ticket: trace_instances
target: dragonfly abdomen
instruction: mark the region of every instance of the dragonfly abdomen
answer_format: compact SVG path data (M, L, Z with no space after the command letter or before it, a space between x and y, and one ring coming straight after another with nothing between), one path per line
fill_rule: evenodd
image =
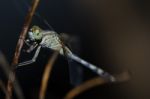
M80 58L74 54L69 54L69 57L74 60L78 62L79 63L80 63L86 67L87 68L88 68L99 75L100 76L112 82L116 81L115 80L115 79L112 75L107 72L106 73L103 69L99 68L96 66Z

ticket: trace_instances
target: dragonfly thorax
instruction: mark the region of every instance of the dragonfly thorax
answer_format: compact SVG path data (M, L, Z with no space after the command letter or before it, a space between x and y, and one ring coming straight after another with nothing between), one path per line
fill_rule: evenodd
M59 35L57 35L54 33L50 31L49 30L49 34L48 35L44 35L40 44L41 45L43 46L41 47L46 47L54 50L58 50L61 46L62 47L60 40L58 36Z

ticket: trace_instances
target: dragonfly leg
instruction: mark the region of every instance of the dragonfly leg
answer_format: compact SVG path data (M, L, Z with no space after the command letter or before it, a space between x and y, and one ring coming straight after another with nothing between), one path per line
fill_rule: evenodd
M41 47L42 46L39 46L36 51L32 59L28 61L23 62L18 64L17 66L20 66L18 67L28 65L33 63L37 61L36 60L39 54Z
M31 46L31 44L29 44L29 39L25 40L24 41L27 46Z

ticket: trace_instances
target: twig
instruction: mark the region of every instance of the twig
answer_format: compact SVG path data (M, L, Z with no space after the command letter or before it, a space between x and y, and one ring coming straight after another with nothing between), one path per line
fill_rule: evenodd
M101 77L96 77L96 78L89 80L82 84L76 87L67 93L67 95L63 98L66 99L75 99L73 98L87 90L89 90L91 88L96 87L94 86L100 85L106 83L106 81L102 79L99 78Z
M52 69L52 67L59 53L59 51L55 51L52 56L49 60L48 63L45 68L42 79L41 84L41 86L39 94L39 99L45 99L46 90L48 85L48 80L49 80Z
M95 78L94 78L85 82L82 84L76 87L67 93L65 97L63 98L66 99L73 99L80 94L90 89L99 85L101 85L105 83L110 83L106 81L105 80L100 78L101 77L97 77ZM115 82L121 82L128 81L130 78L129 72L123 72L122 74L118 75L115 76L115 77L117 81Z
M8 81L7 89L9 93L10 96L12 96L13 83L15 79L15 70L16 66L18 63L20 55L21 50L23 46L26 34L29 28L30 24L32 20L32 18L38 5L40 0L33 0L31 8L30 8L28 13L25 19L25 21L24 25L22 29L22 33L21 31L20 35L16 48L12 64L12 67L11 68L13 73L9 75L14 75L14 77L11 82L10 78Z
M9 77L11 82L14 77L14 75L8 75L12 73L12 71L10 70L8 62L6 60L4 55L0 52L0 66L1 68L4 72L8 80ZM16 79L13 84L14 88L17 98L18 99L24 99L24 97L22 91L20 87L17 79ZM5 93L7 99L11 99L11 98L7 90L3 85L3 84L2 80L0 83L1 87Z
M7 99L11 99L9 96L9 95L5 86L5 85L1 79L0 82L0 87L4 93L6 95Z

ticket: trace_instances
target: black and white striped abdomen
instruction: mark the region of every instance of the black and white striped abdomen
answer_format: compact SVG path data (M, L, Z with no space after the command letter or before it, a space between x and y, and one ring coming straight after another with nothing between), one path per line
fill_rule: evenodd
M78 62L79 63L80 63L86 67L87 68L88 68L99 75L100 76L107 80L111 81L112 82L116 81L115 80L115 77L114 77L110 74L109 73L104 71L103 69L99 68L96 66L80 58L74 54L69 54L68 56L72 59Z

